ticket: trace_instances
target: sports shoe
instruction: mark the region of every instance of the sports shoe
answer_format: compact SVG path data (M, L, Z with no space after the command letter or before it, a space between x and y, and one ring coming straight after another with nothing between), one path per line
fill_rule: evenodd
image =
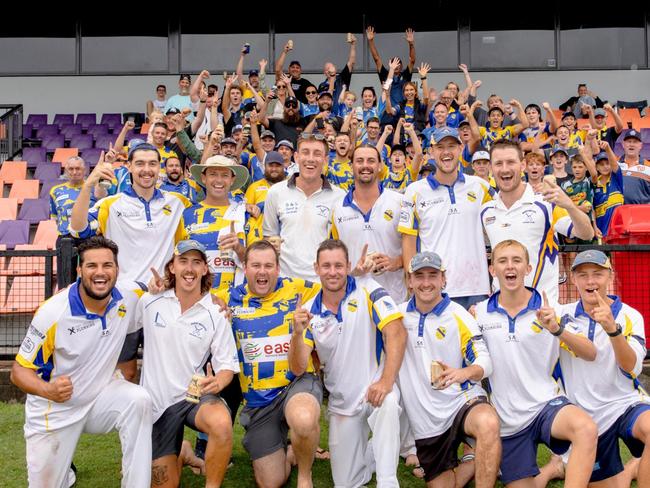
M68 488L70 488L74 486L76 482L76 475L77 469L73 462L70 466L71 467L69 467L67 479L68 479Z
M207 445L207 440L203 439L197 437L195 444L194 450L194 454L199 458L203 460L205 460L205 453Z

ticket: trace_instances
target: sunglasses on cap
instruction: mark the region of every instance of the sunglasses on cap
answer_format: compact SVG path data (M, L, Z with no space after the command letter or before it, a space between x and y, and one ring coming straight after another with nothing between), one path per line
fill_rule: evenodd
M304 132L300 134L300 138L303 139L308 140L312 139L314 140L323 141L325 140L325 136L321 134L305 133Z

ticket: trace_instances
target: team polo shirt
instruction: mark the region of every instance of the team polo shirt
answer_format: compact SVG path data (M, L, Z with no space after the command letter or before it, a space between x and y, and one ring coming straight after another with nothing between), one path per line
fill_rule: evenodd
M400 193L405 193L406 189L416 178L413 177L412 167L408 167L403 170L395 172L391 170L382 181L382 188L391 189Z
M203 194L201 187L192 180L185 179L177 184L172 183L166 178L165 178L159 188L163 191L178 193L188 200L193 203L197 203L200 198Z
M308 197L296 184L297 173L290 178L274 185L268 191L265 206L263 224L263 237L280 236L283 240L280 255L281 275L299 277L313 281L320 281L313 267L316 256L316 251L320 243L328 238L330 232L331 212L334 204L345 196L345 192L323 179L321 188Z
M182 239L193 239L201 243L205 248L210 272L213 276L212 291L222 288L227 288L235 282L237 270L241 270L241 263L237 255L232 250L230 258L222 258L218 243L220 235L230 234L230 224L234 222L234 228L241 244L245 246L245 233L244 229L246 222L245 203L231 201L230 206L213 206L202 202L186 209L183 213L181 223L183 230Z
M83 186L83 183L75 186L68 182L53 186L49 194L50 200L50 219L56 220L57 224L57 230L60 236L69 234L68 227L70 218L74 204Z
M329 182L347 192L354 183L354 179L349 159L343 161L335 159L328 164L327 178Z
M494 200L485 204L482 208L480 218L492 248L504 240L514 239L520 242L527 248L532 269L525 279L525 284L540 290L544 290L552 300L558 301L559 259L559 245L557 233L573 238L573 224L566 210L543 200L542 194L535 194L531 186L526 183L526 188L521 198L508 209L497 194ZM498 290L498 280L494 280L493 284Z
M216 294L226 302L232 313L232 327L235 337L238 353L240 370L239 378L245 404L250 407L262 407L272 402L296 377L289 369L288 354L292 331L293 317L298 297L302 296L303 303L314 297L320 289L319 284L299 279L279 277L275 290L266 296L257 296L251 293L247 285L242 285L229 289L222 289ZM313 372L314 368L310 358L307 369L308 372Z
M382 331L385 325L402 317L397 306L386 290L369 277L354 278L348 275L345 294L339 305L337 312L333 313L325 307L322 301L322 290L309 302L305 303L305 307L314 315L304 333L304 343L315 348L324 370L324 384L329 392L328 407L330 412L340 415L350 416L358 414L365 406L367 390L370 385L380 379L384 368L384 356Z
M534 143L536 139L541 132L542 136L542 140L546 141L550 135L552 135L549 129L549 122L544 125L541 124L536 127L529 127L523 130L519 135L518 140L521 142L525 142ZM548 143L541 146L543 148L550 147Z
M403 198L398 232L417 237L416 246L417 252L435 252L440 256L446 270L447 282L446 292L452 297L487 295L489 291L489 281L484 239L479 217L481 205L492 199L493 191L485 181L477 177L466 175L459 171L455 182L450 186L443 185L435 179L435 174L431 173L426 179L419 180L408 187Z
M415 297L399 306L400 311L404 314L403 323L408 335L405 352L399 375L400 390L410 425L416 439L425 439L443 434L450 428L460 408L470 400L479 396L488 396L480 384L467 381L462 384L455 383L444 389L436 390L431 385L431 361L439 361L452 368L462 368L474 365L484 368L484 378L490 375L492 368L492 362L486 346L474 318L461 306L450 300L444 293L442 299L429 313L423 314L417 309Z
M349 191L344 199L335 204L332 213L331 235L334 239L339 239L345 243L348 249L350 262L355 264L359 261L364 245L368 244L368 253L376 252L381 253L393 258L402 254L401 237L397 230L400 212L402 197L399 193L379 186L380 195L369 212L365 215L354 201L354 187ZM387 271L379 275L373 275L373 279L383 287L398 304L404 301L407 293L403 270Z
M26 431L43 433L65 428L83 419L92 407L97 397L108 384L113 376L126 335L136 330L134 319L137 301L144 292L141 285L128 281L122 281L112 290L110 302L102 316L87 311L79 293L80 280L49 299L39 308L33 318L15 360L22 366L34 370L41 379L48 382L65 375L70 377L73 387L73 395L69 401L58 403L36 395L28 394L25 407L26 417Z
M488 299L476 305L476 319L492 359L493 370L489 380L491 391L490 399L500 418L502 437L513 435L524 429L532 422L547 403L562 394L560 387L552 376L558 360L560 343L559 339L543 328L537 319L536 312L542 305L542 298L536 290L527 288L532 293L528 303L515 317L511 317L499 304L500 292L496 292Z
M181 216L189 202L179 194L164 192L156 189L150 201L143 200L130 186L123 192L100 200L89 210L87 226L83 229L70 229L71 235L84 239L96 234L100 234L114 241L119 247L118 259L121 279L147 282L151 274L151 266L162 273L164 266L172 256L174 245L182 236Z
M616 207L624 204L624 190L623 173L620 167L616 172L612 171L609 175L606 180L599 179L594 192L594 206L596 217L596 224L603 236L607 235L611 218Z
M246 241L248 245L262 239L263 231L263 218L265 202L268 191L268 189L273 185L263 178L251 184L246 191L245 196L246 204L255 205L260 209L260 214L256 219L250 214L248 218L248 228L246 234Z
M499 128L495 129L491 128L479 127L479 129L481 140L481 144L485 149L489 151L491 144L499 140L506 139L514 139L516 136L513 125L510 125L503 128Z
M143 330L146 347L143 348L143 363L140 383L149 393L152 399L153 421L157 421L168 407L184 399L193 374L201 375L209 357L214 374L224 370L239 373L239 363L235 343L229 322L213 302L210 294L205 295L185 312L181 312L181 305L172 288L156 295L145 294L137 306L136 327Z
M639 382L638 375L641 373L646 352L644 322L642 315L636 310L625 304L616 296L610 296L614 301L611 305L611 310L615 320L622 328L625 339L636 355L636 362L632 372L623 371L618 365L610 338L601 326L591 319L584 309L581 301L565 305L560 308L561 321L572 332L586 337L593 342L597 350L597 355L594 361L587 361L580 359L564 348L560 352L560 360L563 384L569 399L584 409L595 421L601 434L607 431L628 407L641 401L650 402L648 395Z

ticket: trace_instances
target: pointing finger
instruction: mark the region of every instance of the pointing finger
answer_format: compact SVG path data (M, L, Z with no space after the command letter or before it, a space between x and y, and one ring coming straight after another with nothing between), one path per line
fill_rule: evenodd
M364 261L365 261L367 254L368 246L367 242L363 247L361 255L361 260Z
M153 275L156 282L162 282L162 278L154 267L151 267L150 269Z
M549 301L545 291L543 289L542 293L543 299L543 303L544 307L549 307Z
M299 294L297 298L296 307L296 309L298 309L302 308L302 303L303 297L302 299L302 294Z
M207 376L214 376L214 374L212 366L210 362L208 362L207 365Z
M231 221L230 224L230 233L233 234L235 233L234 221Z

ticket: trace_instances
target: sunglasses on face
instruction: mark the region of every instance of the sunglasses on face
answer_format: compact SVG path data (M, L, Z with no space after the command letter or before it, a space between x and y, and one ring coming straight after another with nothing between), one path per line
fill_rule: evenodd
M318 93L315 91L306 91L306 93L305 91L306 95L314 95Z
M284 105L286 106L284 107L289 108L296 108L298 107L297 103L293 102L290 102Z

